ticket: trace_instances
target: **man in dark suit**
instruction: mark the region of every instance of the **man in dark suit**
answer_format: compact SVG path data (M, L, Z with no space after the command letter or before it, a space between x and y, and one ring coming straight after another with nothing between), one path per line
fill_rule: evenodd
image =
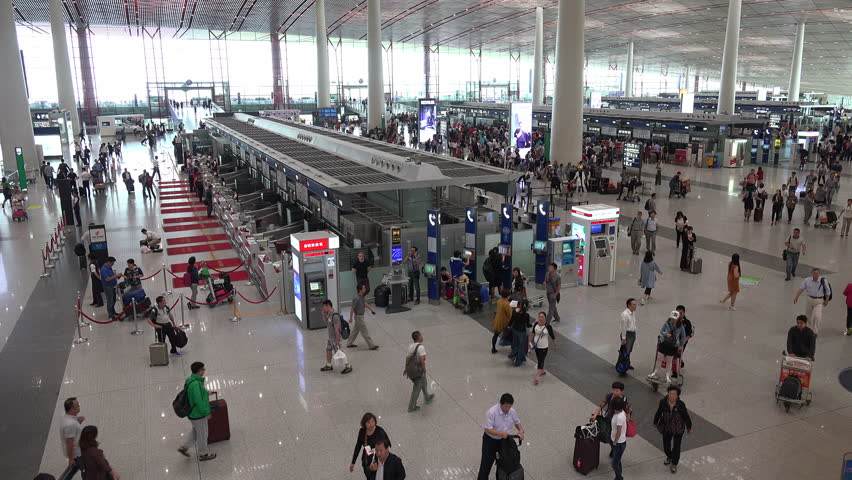
M376 480L404 480L406 477L405 469L400 458L389 451L390 445L389 439L384 435L380 435L376 440L376 445L375 449L376 455L376 460L370 467L371 470L376 472Z

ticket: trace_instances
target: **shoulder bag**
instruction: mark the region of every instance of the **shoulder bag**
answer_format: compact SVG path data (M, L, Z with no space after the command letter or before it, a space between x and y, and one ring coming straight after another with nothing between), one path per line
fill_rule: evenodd
M788 247L785 246L784 250L782 252L782 259L786 261L788 257ZM787 243L789 243L792 237L790 236Z

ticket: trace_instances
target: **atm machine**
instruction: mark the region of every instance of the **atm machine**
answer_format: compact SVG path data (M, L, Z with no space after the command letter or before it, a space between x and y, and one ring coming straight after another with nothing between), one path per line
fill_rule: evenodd
M331 301L335 311L339 311L338 264L339 237L333 233L324 231L291 234L294 309L296 317L304 328L317 329L326 327L322 312L322 303L327 299Z
M571 233L570 238L576 239L575 255L577 264L578 283L582 285L603 286L614 281L615 275L618 222L620 212L619 208L604 204L591 204L571 207Z
M568 236L550 238L546 241L534 241L532 249L535 255L545 255L545 265L556 264L562 279L562 286L577 286L579 283L577 257L576 253L578 240Z

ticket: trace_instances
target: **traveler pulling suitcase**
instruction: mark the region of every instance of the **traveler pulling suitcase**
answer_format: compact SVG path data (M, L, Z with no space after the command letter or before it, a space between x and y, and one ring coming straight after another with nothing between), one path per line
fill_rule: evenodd
M165 343L156 342L156 332L155 334L155 343L153 343L149 346L150 366L165 366L169 364L169 352Z
M210 402L211 411L211 415L208 421L208 444L230 439L230 432L228 410L227 404L225 400L218 397L218 393L213 393L216 399Z

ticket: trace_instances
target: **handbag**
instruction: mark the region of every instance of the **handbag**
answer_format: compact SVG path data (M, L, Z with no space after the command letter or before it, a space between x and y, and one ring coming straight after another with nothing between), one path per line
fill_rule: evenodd
M788 257L788 249L785 245L785 247L782 253L782 259L786 261ZM789 243L792 237L790 236L787 243Z
M626 432L626 437L631 438L636 436L637 434L637 427L634 421L633 420L629 420L627 421Z

